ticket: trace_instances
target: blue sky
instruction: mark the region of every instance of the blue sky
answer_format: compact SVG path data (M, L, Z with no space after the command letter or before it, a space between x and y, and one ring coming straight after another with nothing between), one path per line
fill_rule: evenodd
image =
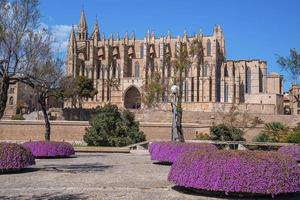
M140 0L41 0L40 9L43 16L41 21L53 29L61 46L60 48L64 51L66 45L71 25L78 23L80 12L83 6L85 11L89 30L90 33L97 15L100 27L100 32L105 32L107 37L111 32L118 33L123 37L126 31L130 32L135 31L136 36L140 39L144 37L148 29L154 30L157 35L165 35L169 29L173 36L182 35L185 29L189 34L198 33L201 29L204 34L211 34L213 27L217 24L221 25L225 38L227 54L226 59L261 59L268 62L268 72L275 71L284 75L285 80L285 90L289 85L289 77L276 63L276 54L288 56L290 48L296 48L300 53L300 16L299 12L300 4L300 0L204 0L186 0L182 1L176 0L150 0L146 1Z

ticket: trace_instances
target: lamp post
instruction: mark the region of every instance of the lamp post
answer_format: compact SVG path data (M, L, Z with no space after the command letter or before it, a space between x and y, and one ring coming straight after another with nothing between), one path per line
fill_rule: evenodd
M172 128L171 137L171 141L179 141L179 137L177 129L177 99L178 87L177 85L173 85L171 88L172 96L173 97L172 100L171 104L172 106Z

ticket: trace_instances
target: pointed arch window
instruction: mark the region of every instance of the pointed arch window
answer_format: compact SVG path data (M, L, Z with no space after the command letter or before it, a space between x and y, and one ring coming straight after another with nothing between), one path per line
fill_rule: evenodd
M135 65L135 77L138 78L139 78L140 74L140 66L138 62L136 62Z
M228 102L228 85L226 82L224 85L224 102Z
M86 72L85 67L85 66L83 62L81 65L81 76L85 76L85 70Z
M259 92L262 93L263 91L263 74L261 68L259 68Z
M225 65L224 70L224 77L228 77L229 76L228 73L227 65Z
M246 91L244 91L248 94L252 93L251 92L251 71L250 67L246 67Z
M105 75L106 67L103 63L101 68L102 72L102 78L105 79L106 78Z
M143 58L144 56L144 45L145 44L141 43L140 48L140 58Z
M211 56L211 42L209 38L207 41L207 56Z
M203 71L202 76L204 76L204 77L208 76L209 66L207 63L203 66Z
M112 65L112 77L115 78L116 78L117 66L116 60L114 59L113 58Z
M118 76L119 80L121 76L121 66L118 62L117 66Z
M100 70L100 64L97 64L96 75L96 79L100 79L100 72L101 68Z
M9 105L13 105L14 103L14 97L11 96L9 99Z

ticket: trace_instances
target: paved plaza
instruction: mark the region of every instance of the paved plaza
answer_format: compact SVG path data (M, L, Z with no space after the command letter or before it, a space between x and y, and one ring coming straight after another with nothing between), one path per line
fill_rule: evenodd
M167 177L170 166L154 164L146 151L138 151L128 154L96 153L78 153L75 158L61 159L37 159L34 167L26 170L21 173L0 175L0 199L8 200L23 199L111 199L126 200L131 199L142 200L147 199L156 200L171 199L175 200L188 199L222 199L212 195L192 194L188 194L167 181ZM300 194L295 195L283 196L278 199L300 199Z

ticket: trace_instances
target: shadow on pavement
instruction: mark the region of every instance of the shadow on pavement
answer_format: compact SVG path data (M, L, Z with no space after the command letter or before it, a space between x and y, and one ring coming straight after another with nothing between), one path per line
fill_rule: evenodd
M11 170L3 172L0 173L0 177L2 175L12 174L16 174L29 173L41 170L39 168L35 168L27 167L29 168L25 168L18 170Z
M40 169L44 171L54 171L61 172L78 173L82 173L95 172L99 172L103 171L112 167L112 165L104 165L100 163L85 163L83 164L64 164L58 165L54 164L48 165L44 165L44 167Z
M162 162L160 161L156 161L158 162L153 162L153 164L157 165L161 165L170 166L173 164L170 162L165 162L167 161Z
M223 192L216 192L204 190L189 188L184 187L180 186L173 186L172 189L178 192L190 195L199 196L210 198L218 198L235 200L239 199L244 200L254 200L252 199L259 200L272 200L276 199L281 200L298 200L300 199L300 195L299 191L298 193L285 194L277 195L273 198L272 199L271 195L264 195L256 196L249 194L233 194L225 195L225 193Z
M82 194L70 194L52 193L53 194L46 193L46 194L30 196L21 195L15 196L0 196L0 199L3 200L17 200L15 199L22 200L28 199L35 200L42 200L40 199L47 200L84 200L88 199L88 196L85 195L81 193Z

